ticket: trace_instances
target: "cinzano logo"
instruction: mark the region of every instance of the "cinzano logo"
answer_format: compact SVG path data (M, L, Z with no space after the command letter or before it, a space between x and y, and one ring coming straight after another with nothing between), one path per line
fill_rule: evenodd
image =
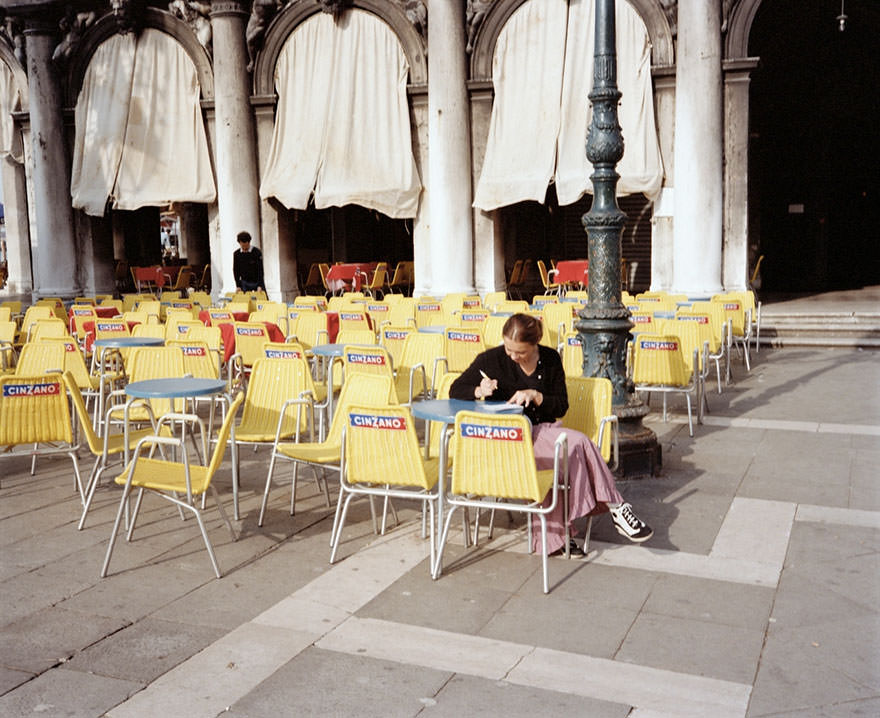
M461 313L461 320L467 322L483 322L489 314L482 312L478 313Z
M340 313L340 321L360 321L363 319L363 315L356 313Z
M191 309L192 307L191 303L185 302L173 302L170 307L174 308Z
M679 315L677 318L678 321L693 321L702 324L709 324L709 317L705 315Z
M652 317L645 315L634 315L630 318L635 324L644 323L648 323L652 322Z
M678 349L678 342L672 341L640 340L640 348L648 350L674 351Z
M183 346L182 348L184 356L206 356L207 353L204 347L192 346Z
M479 335L471 332L466 332L450 331L448 334L448 339L452 341L457 341L471 343L479 343L480 339Z
M73 342L69 342L65 341L64 343L65 351L68 352L72 352L76 351L76 348Z
M93 311L88 309L74 309L72 313L76 316L92 316Z
M353 427L392 430L406 430L406 420L402 417L395 417L350 413L350 424Z
M209 316L213 319L230 319L231 317L230 312L210 312Z
M236 327L236 334L240 336L263 336L263 331L259 329L251 327Z
M417 304L417 311L424 312L441 312L441 305L434 303L429 303L427 304Z
M582 343L578 336L571 336L567 338L567 344L570 346L582 346Z
M185 334L189 332L190 328L189 326L183 325L177 325L177 332L180 334Z
M116 332L122 332L126 331L126 326L123 324L118 322L106 323L102 323L98 322L96 326L97 331Z
M521 442L523 439L522 427L511 427L470 424L463 423L461 426L461 435L465 438L472 438L492 440L514 441Z
M409 332L389 330L383 333L384 337L389 340L405 340Z
M356 353L352 352L347 354L347 360L349 363L370 365L382 365L386 364L384 355L374 355L362 353Z
M302 354L298 351L294 350L286 350L268 349L264 351L267 358L290 359L302 358Z
M473 299L464 299L462 303L463 308L470 308L477 307L481 306L481 301L475 298Z
M29 396L48 396L60 394L60 382L48 382L50 383L28 384L8 384L3 386L3 397Z
M725 311L738 311L740 308L740 304L737 302L728 302L723 304Z
M389 305L374 304L372 305L367 305L368 311L376 313L388 312L390 309Z

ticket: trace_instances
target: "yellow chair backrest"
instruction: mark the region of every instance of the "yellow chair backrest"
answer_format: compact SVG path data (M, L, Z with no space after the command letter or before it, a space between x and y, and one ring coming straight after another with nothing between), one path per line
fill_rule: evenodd
M637 335L633 342L633 381L637 384L650 384L672 386L686 386L690 381L692 374L692 361L684 355L681 339L674 335L667 335L645 333Z
M506 292L502 291L488 292L481 303L483 307L491 311L495 311L495 308L501 303L507 300Z
M375 300L369 301L363 306L372 323L373 328L377 328L384 323L391 323L392 305L383 299L380 301Z
M346 423L345 456L346 478L349 482L382 485L389 483L390 476L394 485L413 486L429 490L436 484L438 477L436 471L427 472L421 457L414 419L408 407L379 407L356 404L347 409Z
M96 339L122 337L130 336L130 332L127 323L121 319L99 319L95 323L95 333Z
M540 481L536 467L529 420L521 415L490 414L483 412L464 411L457 413L450 451L454 458L452 466L451 493L458 495L470 494L540 502L546 496L552 483L552 472L542 472Z
M85 336L85 330L83 326L85 322L95 322L97 319L97 313L92 305L75 304L71 308L71 316L73 320L74 330L77 337L82 340Z
M243 364L251 367L255 361L262 356L262 345L269 340L269 334L265 325L261 322L233 322L233 332L235 340L235 352L241 355Z
M438 301L434 300L428 301L418 301L415 306L415 320L417 327L422 327L436 325L441 325L445 323L445 316L442 304Z
M450 389L452 384L462 373L449 371L442 375L437 381L435 392L437 399L446 399L450 398ZM438 421L430 421L430 430L429 456L434 457L439 457L440 443L445 424ZM451 465L452 457L450 454L447 458L447 462Z
M562 337L561 352L561 357L566 377L579 377L583 375L583 347L579 335L576 331L569 331Z
M28 341L30 342L49 337L61 337L69 335L68 330L67 322L54 317L47 319L38 319L31 325L28 336Z
M17 326L15 322L11 321L0 321L0 371L8 371L12 368L14 353L14 345Z
M452 321L454 314L462 310L464 301L466 295L463 293L448 293L442 298L441 302L444 318L443 323L449 325Z
M423 365L425 374L425 384L419 371L415 372L412 391L414 397L424 392L429 393L433 390L433 386L435 367L435 360L443 356L445 341L445 335L437 333L425 333L416 331L409 334L405 339L399 363L397 365L397 394L399 399L408 398L409 391L410 371L419 364Z
M0 306L0 321L4 322L11 321L12 317L12 309L7 306Z
M529 310L528 302L524 300L506 300L496 305L494 312L501 313L523 313Z
M63 345L56 342L39 341L27 343L23 346L19 355L15 371L15 375L33 376L53 372L62 373L65 365L65 350Z
M338 313L339 319L339 331L356 330L367 330L372 331L367 318L367 314L365 310L348 305L340 308Z
M299 342L274 342L268 341L263 344L263 357L277 359L306 359L306 355L304 347Z
M311 389L310 370L305 359L259 358L254 363L247 389L241 423L236 430L236 437L246 441L273 441L281 415L281 408L286 400L298 398L306 391ZM309 427L308 421L309 413L305 406L290 405L285 411L280 436L285 439L295 435L297 424L297 415L300 414L300 431L306 431Z
M344 382L335 408L325 442L332 445L341 444L342 431L348 419L348 413L351 406L388 406L397 404L397 400L392 379L387 376L376 374L365 374L357 376L354 380Z
M376 345L376 336L371 329L341 329L338 333L336 339L336 343L342 344L365 345Z
M316 306L321 310L326 310L327 306L327 301L325 297L313 295L301 295L294 298L294 306L310 306L308 305Z
M454 314L449 326L471 327L482 328L486 318L490 315L489 311L480 307L464 308L460 311Z
M5 300L0 303L0 307L9 309L11 313L12 317L14 317L21 314L22 308L22 302L19 300Z
M185 375L183 352L180 347L170 346L152 346L150 347L135 347L131 349L127 362L127 371L130 382L162 378L177 378ZM151 399L150 403L157 418L170 411L182 411L185 402L181 399L170 400L166 399Z
M714 352L713 346L714 335L707 315L688 315L684 314L670 320L665 320L663 333L677 335L682 341L682 349L686 358L691 357L694 349L698 349L702 369L702 361L704 344L708 345L708 351Z
M468 368L476 356L484 350L482 329L470 327L452 327L445 330L445 354L447 358L448 370L452 372L461 372Z
M552 303L544 304L541 310L543 322L550 339L550 345L556 349L565 334L573 329L574 313L576 306L574 303L563 302L561 303Z
M35 323L37 319L48 319L54 317L53 307L45 305L33 305L28 307L21 322L20 335L22 343L27 338L31 325Z
M733 335L740 336L744 335L745 325L745 311L743 299L738 293L713 295L711 302L720 304L724 312L725 319L731 321L731 328Z
M194 377L215 379L219 377L219 368L216 359L205 341L192 340L170 339L166 341L166 346L179 347L183 354L183 364L185 373Z
M639 310L631 312L630 320L634 325L630 331L634 333L639 332L652 332L656 330L654 315L652 311L647 311Z
M70 337L57 337L55 338L48 338L43 341L61 344L64 349L64 354L63 373L71 375L76 384L80 389L91 390L93 386L85 360L74 339Z
M612 414L612 403L613 387L609 379L598 377L565 377L569 404L569 409L561 420L564 427L575 429L588 436L599 448L603 458L607 462L611 456L611 431L604 431L601 445L599 445L599 431L602 418Z
M178 319L171 314L165 324L165 338L168 340L186 340L190 338L190 334L194 330L198 331L204 328L204 324L198 320L189 318L187 319Z
M223 309L208 309L208 319L211 326L218 326L224 323L232 323L235 321L234 317L230 311Z
M251 310L251 305L250 300L238 301L237 299L229 302L224 306L225 310L231 313L244 313L249 315Z
M131 336L136 337L145 337L165 339L166 337L166 330L164 325L156 323L142 323L134 326L131 331Z
M415 330L414 325L387 325L381 327L379 331L379 343L387 349L393 360L395 366L399 365L406 337Z
M393 366L390 354L384 347L378 345L372 346L352 346L346 346L343 351L342 358L344 377L347 379L353 375L374 374L386 375L393 378Z
M0 376L0 446L60 441L72 443L73 437L71 420L67 396L60 373L30 375L26 374ZM57 349L63 353L63 347L56 345Z
M46 306L51 308L52 316L66 321L67 313L60 297L45 297L38 300L35 304L37 306Z
M157 300L140 300L135 304L134 311L135 311L149 315L154 315L157 317L161 317L162 307L161 303Z
M486 319L483 325L483 332L484 344L487 349L499 345L503 343L502 330L509 316L502 314L490 314Z
M328 316L325 312L304 311L299 313L288 334L295 336L298 342L307 350L318 344L325 344L329 342L328 325Z

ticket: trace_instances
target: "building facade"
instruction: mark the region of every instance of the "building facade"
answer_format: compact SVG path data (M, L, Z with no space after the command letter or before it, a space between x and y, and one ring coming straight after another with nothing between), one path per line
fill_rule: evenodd
M514 259L586 257L586 236L579 233L579 216L589 208L589 168L584 152L592 58L592 0L183 0L170 2L7 0L0 44L0 162L7 234L8 293L69 296L114 290L119 265L156 263L163 253L159 218L175 214L179 256L192 265L210 264L214 295L234 289L231 265L238 231L249 231L264 254L267 291L275 299L289 299L301 291L304 273L313 261L413 259L416 293L501 290ZM631 286L701 294L745 288L757 250L749 238L749 84L759 59L749 55L749 33L762 0L617 0L617 36L625 152L621 168L622 205L630 215L622 254L631 264Z

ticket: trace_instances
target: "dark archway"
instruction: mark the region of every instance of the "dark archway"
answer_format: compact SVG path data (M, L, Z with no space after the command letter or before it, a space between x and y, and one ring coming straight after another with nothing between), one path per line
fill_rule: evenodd
M845 0L847 23L842 32L837 21L840 5L822 0L777 0L760 4L749 34L749 55L760 57L760 64L752 76L751 92L750 191L750 240L765 257L762 267L762 289L773 292L823 291L880 284L880 172L876 169L880 158L880 135L875 127L880 111L880 97L870 79L880 72L876 38L880 35L880 5L872 0Z

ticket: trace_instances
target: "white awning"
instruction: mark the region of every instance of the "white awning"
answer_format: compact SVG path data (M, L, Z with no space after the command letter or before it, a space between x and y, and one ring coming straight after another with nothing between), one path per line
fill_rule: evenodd
M525 200L544 201L549 181L555 181L559 205L572 204L593 188L589 177L593 170L585 154L586 135L592 115L588 97L593 82L595 10L593 0L531 0L519 8L509 19L498 38L493 63L495 95L485 158L473 205L486 211ZM655 124L650 69L650 44L644 22L627 2L616 3L616 30L618 89L623 93L618 112L626 149L619 165L618 195L642 192L652 199L659 193L664 175Z
M416 216L421 186L413 155L408 101L406 91L409 67L398 38L387 24L369 12L350 8L335 22L330 14L317 13L298 26L287 39L276 64L275 79L278 103L272 143L260 190L261 198L275 197L287 208L305 209L313 193L316 208L357 204L396 218Z
M71 185L72 205L96 216L103 215L109 197L115 208L130 210L145 206L158 206L174 202L213 203L216 193L207 141L199 101L200 91L195 65L180 44L169 35L154 29L146 29L140 34L114 35L100 45L91 59L77 102L75 117L76 130Z

